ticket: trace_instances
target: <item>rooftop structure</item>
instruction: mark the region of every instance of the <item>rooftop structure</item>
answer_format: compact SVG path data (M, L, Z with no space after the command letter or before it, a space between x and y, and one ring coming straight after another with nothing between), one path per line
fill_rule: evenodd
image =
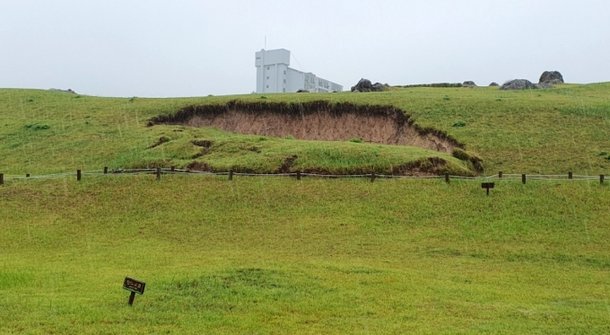
M255 65L257 69L257 76L256 93L271 93L294 92L301 90L305 90L311 92L325 92L342 91L343 87L340 85L325 79L320 78L310 72L303 72L289 67L290 63L290 51L285 49L265 50L263 49L255 53Z

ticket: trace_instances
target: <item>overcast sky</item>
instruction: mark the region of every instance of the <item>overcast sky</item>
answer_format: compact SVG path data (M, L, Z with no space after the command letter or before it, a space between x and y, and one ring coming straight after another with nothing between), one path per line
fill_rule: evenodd
M265 47L269 49L286 48L292 52L291 67L337 82L347 90L362 77L394 85L418 83L475 81L479 86L521 77L536 82L543 70L559 70L567 81L580 83L610 81L610 0L385 0L272 0L244 1L218 0L0 0L0 87L49 88L71 88L82 94L110 96L194 96L247 93L255 90L254 52Z

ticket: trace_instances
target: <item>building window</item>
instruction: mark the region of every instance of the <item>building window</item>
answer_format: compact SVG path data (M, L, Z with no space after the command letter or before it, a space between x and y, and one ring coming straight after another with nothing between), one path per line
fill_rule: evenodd
M285 69L283 72L283 73L285 76L287 72L286 71Z
M283 79L283 83L286 84L286 79Z
M271 67L267 66L267 70L270 70L270 68Z
M269 88L269 85L266 85L266 88Z
M269 80L269 76L267 76L266 79Z

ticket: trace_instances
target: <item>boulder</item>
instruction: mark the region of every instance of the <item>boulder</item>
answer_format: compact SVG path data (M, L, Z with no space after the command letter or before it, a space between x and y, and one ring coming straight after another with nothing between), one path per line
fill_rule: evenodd
M354 92L367 92L382 91L386 89L387 85L382 84L378 82L374 84L372 84L370 80L362 78L359 81L355 86L351 87L351 91Z
M488 85L491 87L497 87L500 85L498 83L494 82L493 82Z
M372 85L372 90L375 91L381 91L385 90L386 86L378 82L376 82L376 83Z
M75 91L69 88L70 89L58 89L52 88L50 89L49 90L49 91L60 92L68 93L73 94L78 94Z
M477 86L475 82L473 81L464 81L462 84L463 87L475 87Z
M528 80L524 79L515 79L507 82L503 84L500 88L500 89L505 90L517 90L530 89L534 89L538 88L537 86Z
M559 84L563 84L565 82L561 73L557 71L546 71L544 72L543 72L539 80L539 84L544 84L548 85L546 87L549 85Z

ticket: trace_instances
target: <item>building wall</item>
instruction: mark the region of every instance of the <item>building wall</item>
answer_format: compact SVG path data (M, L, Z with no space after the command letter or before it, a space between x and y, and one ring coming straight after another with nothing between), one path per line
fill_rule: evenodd
M255 53L255 65L257 68L257 93L280 92L286 92L286 87L284 81L287 75L290 58L290 51L283 49L266 51L264 50Z
M304 73L300 71L290 68L288 68L287 77L287 84L286 91L289 92L295 92L301 89L304 89Z
M290 52L285 49L278 49L274 50L262 50L255 53L255 65L257 69L257 76L256 93L263 93L294 92L300 90L306 90L312 92L323 92L342 91L343 87L340 85L321 78L316 77L313 73L305 73L289 67L290 63Z

